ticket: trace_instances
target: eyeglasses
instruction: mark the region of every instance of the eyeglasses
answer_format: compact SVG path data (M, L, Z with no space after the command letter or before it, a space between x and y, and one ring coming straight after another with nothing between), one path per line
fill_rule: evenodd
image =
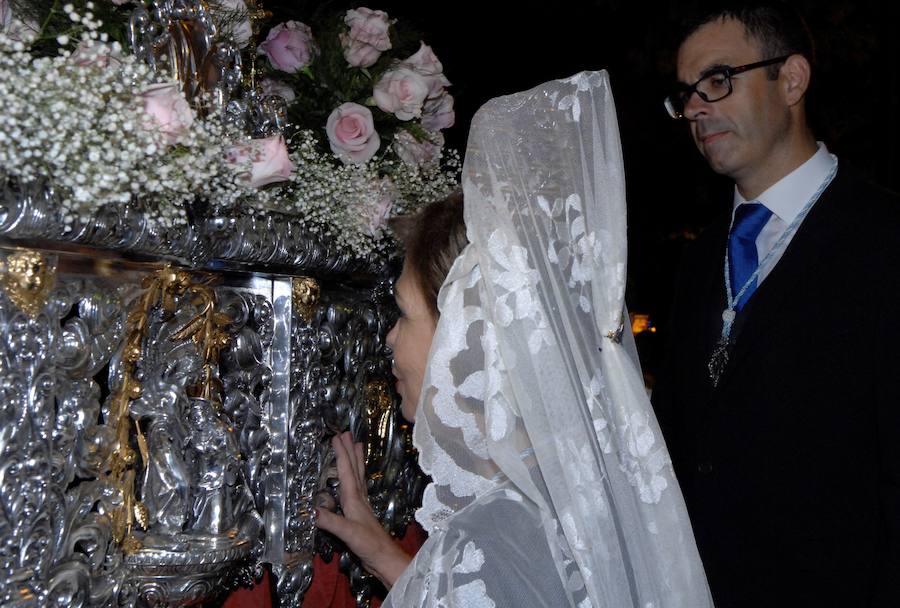
M691 96L695 93L704 101L710 103L718 101L727 97L734 91L731 78L735 75L754 69L772 65L787 60L791 55L788 55L735 67L725 66L712 69L692 85L682 85L678 91L668 96L664 101L664 105L669 115L674 119L684 118L684 110Z

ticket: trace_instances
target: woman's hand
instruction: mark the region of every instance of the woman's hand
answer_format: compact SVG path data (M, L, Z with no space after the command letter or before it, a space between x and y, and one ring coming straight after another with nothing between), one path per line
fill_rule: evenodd
M346 432L332 439L339 481L339 495L343 516L321 509L316 510L318 527L339 537L361 561L363 566L380 580L389 589L409 563L411 559L381 525L375 516L368 502L363 447L362 443L353 443L351 432Z

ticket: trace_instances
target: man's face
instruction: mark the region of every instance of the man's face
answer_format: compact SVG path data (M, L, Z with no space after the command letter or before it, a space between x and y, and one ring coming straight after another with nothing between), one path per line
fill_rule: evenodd
M713 170L730 177L739 183L754 180L772 170L772 165L779 160L779 148L787 139L790 122L789 106L784 100L779 81L768 80L766 68L747 71L732 77L733 92L730 96L713 103L704 102L697 94L692 95L685 107L684 115L689 121L693 139ZM701 27L685 40L679 49L677 67L679 81L691 84L716 67L729 66L734 67L763 60L758 42L747 36L743 25L737 21L729 19L709 23Z

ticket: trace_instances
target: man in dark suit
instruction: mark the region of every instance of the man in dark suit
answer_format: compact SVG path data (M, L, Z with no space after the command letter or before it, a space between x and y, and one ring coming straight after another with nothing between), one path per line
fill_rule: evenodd
M730 211L700 236L686 256L676 294L668 358L654 396L654 403L684 495L717 607L900 606L900 397L894 383L900 368L900 200L860 180L816 139L807 124L805 102L813 66L812 47L803 19L780 4L714 13L699 21L683 40L677 58L678 91L665 102L672 116L686 120L695 143L714 171L734 179L735 191Z

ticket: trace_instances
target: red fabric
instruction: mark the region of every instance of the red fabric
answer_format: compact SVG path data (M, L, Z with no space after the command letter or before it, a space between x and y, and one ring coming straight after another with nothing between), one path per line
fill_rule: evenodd
M267 567L260 582L249 588L239 588L230 594L223 605L223 608L273 608L273 601L272 580Z
M330 563L326 563L317 556L314 558L313 579L311 586L304 596L303 608L356 608L355 597L351 594L348 578L338 570L340 554L335 553ZM416 522L412 522L406 529L402 538L399 542L402 549L411 556L415 554L427 538L425 532ZM381 608L381 598L372 597L372 608Z
M312 584L304 595L303 608L356 608L356 602L351 592L348 578L337 570L340 554L335 553L330 563L325 563L317 554L314 558ZM248 589L238 589L230 595L222 608L273 608L273 593L270 574L267 568L261 582ZM427 538L425 532L416 522L412 522L406 529L403 537L399 542L402 549L411 556L415 554ZM372 597L372 608L381 608L381 598Z

